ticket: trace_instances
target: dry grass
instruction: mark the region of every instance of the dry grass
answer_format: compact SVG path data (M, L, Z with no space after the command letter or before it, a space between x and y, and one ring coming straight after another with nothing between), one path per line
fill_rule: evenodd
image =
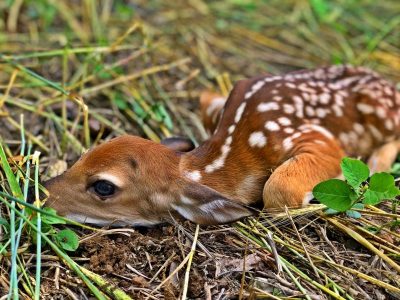
M334 63L350 63L370 67L396 82L400 82L400 3L396 1L327 1L323 0L279 1L230 0L205 2L201 0L175 1L14 0L0 2L0 69L0 141L5 150L16 179L23 183L31 162L28 149L40 151L40 172L45 179L65 169L65 162L71 163L88 147L124 133L138 134L156 141L163 137L179 133L200 142L207 137L197 115L197 97L203 88L213 88L227 94L235 80L264 72L273 73ZM367 207L362 218L355 220L344 216L326 217L318 206L279 215L264 215L232 225L197 229L189 222L145 230L127 229L95 231L76 227L81 239L79 251L70 254L74 262L69 262L52 247L45 245L37 251L27 231L30 225L19 218L7 197L3 195L0 222L0 291L6 296L13 276L19 277L18 294L24 298L35 298L35 281L40 280L40 298L65 297L84 300L93 292L101 299L103 291L113 298L174 299L187 292L188 298L217 299L240 298L292 299L400 299L400 237L398 213L388 202L379 208ZM18 196L12 187L3 160L0 185L7 195ZM24 224L19 245L12 237L18 235L18 224ZM39 264L42 278L34 276ZM74 263L86 268L72 270Z

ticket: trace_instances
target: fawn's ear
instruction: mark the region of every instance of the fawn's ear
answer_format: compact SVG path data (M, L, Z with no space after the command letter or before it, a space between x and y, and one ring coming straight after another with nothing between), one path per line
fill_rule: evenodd
M185 218L197 224L211 225L228 223L233 222L244 217L252 215L252 212L243 206L228 199L213 189L201 184L191 181L186 181L186 186L185 186L178 202L172 205L172 208Z
M182 152L188 152L194 149L196 147L195 146L192 140L186 137L170 137L162 139L160 143L175 151Z

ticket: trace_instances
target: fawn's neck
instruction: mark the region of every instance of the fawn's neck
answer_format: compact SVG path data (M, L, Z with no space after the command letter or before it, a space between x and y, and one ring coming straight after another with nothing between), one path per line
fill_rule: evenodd
M242 149L243 145L238 142L233 142L228 145L222 140L214 136L212 138L194 150L183 155L180 162L180 171L183 176L212 188L229 198L238 202L246 204L255 202L262 199L263 186L267 178L271 173L273 166L268 167L265 161L264 156L249 149Z

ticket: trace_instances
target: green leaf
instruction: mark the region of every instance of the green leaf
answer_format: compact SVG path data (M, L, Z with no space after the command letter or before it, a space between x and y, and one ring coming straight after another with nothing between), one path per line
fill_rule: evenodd
M387 173L381 172L383 173L377 173L372 176L370 182L369 189L365 192L364 197L363 203L370 205L375 205L379 203L385 199L389 199L387 200L393 199L400 194L400 190L396 187L393 176Z
M352 205L352 200L354 197L354 192L349 185L341 180L337 179L331 179L320 183L314 187L313 192L314 197L324 204L328 207L333 209L339 212L343 212L349 209Z
M138 101L134 101L133 103L132 101L132 107L135 113L138 117L142 119L146 118L148 114L147 113L137 102Z
M111 73L109 71L105 70L100 70L97 74L98 78L103 79L111 79L112 77Z
M397 162L393 164L392 167L391 171L389 172L391 173L396 176L398 176L396 177L400 176L400 163Z
M347 210L346 213L347 216L351 218L357 219L361 218L361 213L357 212L359 211Z
M79 244L79 239L76 233L73 231L69 229L65 229L58 232L55 237L57 241L63 249L67 250L68 251L74 251L78 248Z
M60 219L55 210L49 207L44 207L43 210L53 215L49 215L43 214L41 215L42 221L43 223L50 224L66 224L65 220L61 219Z
M0 160L1 168L3 169L12 192L13 196L17 198L23 198L23 195L21 189L13 172L9 164L4 150L2 145L0 143Z
M171 130L173 127L173 123L171 119L169 114L166 109L161 103L155 105L154 111L157 116L167 127L167 128Z
M51 233L51 231L54 231L52 226L50 224L43 222L42 214L41 217L41 232L43 232L45 234ZM36 226L38 225L38 220L37 215L32 218L31 222ZM36 232L32 231L32 237L36 236Z
M369 176L369 169L367 165L361 161L356 159L348 158L347 157L342 160L341 164L341 168L343 172L343 174L349 184L357 191L361 183L367 180Z
M376 173L372 176L370 180L369 189L375 191L384 192L393 188L395 185L394 177L391 175L387 173L383 172L379 173Z
M327 16L329 12L329 10L328 3L324 0L310 0L311 5L315 12L318 17L322 20L324 20Z
M124 111L125 110L128 108L128 104L124 98L121 92L115 92L114 95L113 100L115 104L116 104L119 109Z

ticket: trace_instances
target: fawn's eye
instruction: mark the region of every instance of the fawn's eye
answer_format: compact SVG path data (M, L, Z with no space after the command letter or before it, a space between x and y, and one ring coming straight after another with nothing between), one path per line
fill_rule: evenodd
M93 191L99 196L102 197L108 197L114 195L116 190L116 186L112 183L106 180L98 180L92 184Z

